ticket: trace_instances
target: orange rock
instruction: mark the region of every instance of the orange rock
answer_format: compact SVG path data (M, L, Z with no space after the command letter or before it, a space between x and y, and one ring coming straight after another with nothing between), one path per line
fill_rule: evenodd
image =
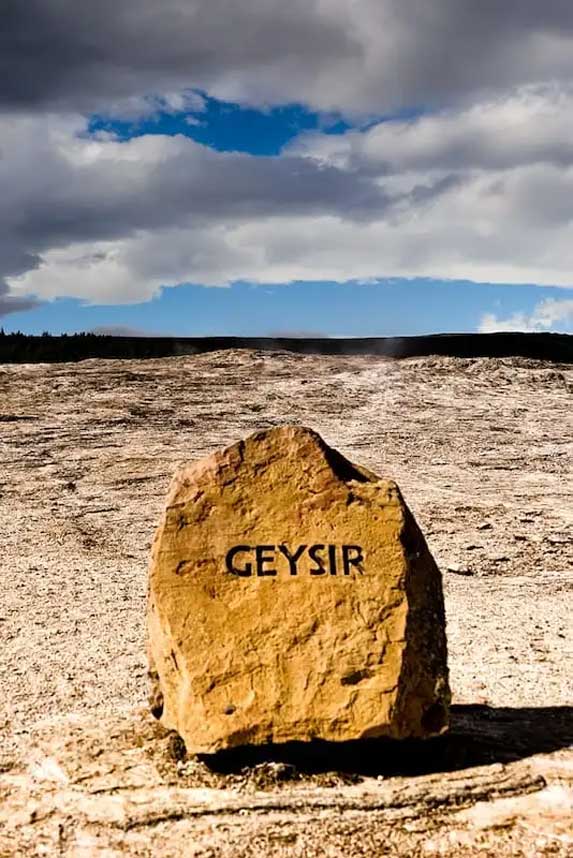
M383 736L398 738L429 736L446 730L449 700L444 610L440 572L396 484L350 463L308 428L286 427L258 433L176 473L154 543L150 570L148 618L150 666L155 679L154 712L183 738L190 753L209 753L239 745L320 739L334 741Z

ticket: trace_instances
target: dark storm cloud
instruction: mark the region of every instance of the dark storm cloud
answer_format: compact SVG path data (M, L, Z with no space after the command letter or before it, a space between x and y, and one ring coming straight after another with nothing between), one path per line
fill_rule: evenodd
M14 312L18 312L30 309L39 303L35 298L17 297L9 295L9 287L5 278L16 275L22 272L36 268L39 262L39 258L21 249L21 242L13 240L12 236L6 233L0 236L0 317Z
M3 0L0 22L0 100L8 107L90 110L126 98L160 91L213 85L231 75L258 74L269 67L298 66L311 74L320 72L322 59L332 51L340 58L360 49L335 19L331 21L320 13L316 0L289 0L288 4L272 0L252 0L246 4L230 0L210 0L206 2L179 0L62 0Z
M453 98L471 97L482 90L496 90L541 81L569 78L573 72L573 5L567 0L446 0L384 0L378 3L370 3L372 30L380 32L386 21L394 41L381 39L381 49L377 54L380 71L385 71L384 88L392 99L403 104L441 105Z
M0 226L4 231L5 252L0 256L5 277L34 267L34 256L22 251L17 254L13 248L32 248L35 254L48 247L63 246L76 241L93 241L125 237L139 230L155 230L186 222L198 227L215 222L231 222L260 217L310 215L327 212L349 218L361 219L383 214L391 199L366 176L331 166L319 166L310 159L300 157L258 158L236 153L217 153L184 138L174 139L153 137L150 148L142 138L129 144L134 151L139 145L140 155L124 161L121 156L127 144L116 144L117 159L102 159L86 164L72 163L56 149L44 152L36 174L26 158L19 170L6 171L2 179L6 196L0 211ZM9 203L21 201L17 211Z
M11 313L20 312L28 310L38 306L41 302L34 298L21 298L8 295L8 285L4 282L0 280L0 317L7 315Z
M405 105L443 102L487 88L498 88L571 76L573 69L573 4L567 0L432 0L364 0L351 4L344 0L248 0L80 0L3 0L0 11L0 101L5 108L81 110L109 109L113 103L158 92L204 87L213 93L256 103L296 100L327 109L378 111Z

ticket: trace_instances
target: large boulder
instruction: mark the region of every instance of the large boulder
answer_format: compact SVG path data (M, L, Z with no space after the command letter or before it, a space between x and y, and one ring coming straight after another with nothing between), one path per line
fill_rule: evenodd
M440 574L423 537L396 484L347 461L309 428L285 427L257 433L223 451L181 469L174 478L153 546L149 580L148 618L150 671L155 681L154 712L182 737L190 753L209 753L240 745L320 739L338 741L377 737L427 737L447 728L449 697L444 609Z

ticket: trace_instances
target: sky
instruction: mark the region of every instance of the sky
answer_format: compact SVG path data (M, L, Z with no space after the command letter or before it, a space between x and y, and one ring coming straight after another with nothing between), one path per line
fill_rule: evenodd
M63 0L2 0L0 23L0 327L32 333L91 330L129 334L385 336L445 331L573 331L573 5L567 0L353 0Z

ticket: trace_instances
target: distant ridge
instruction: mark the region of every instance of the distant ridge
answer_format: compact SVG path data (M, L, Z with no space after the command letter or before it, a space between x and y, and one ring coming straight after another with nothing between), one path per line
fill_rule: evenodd
M129 337L88 334L61 336L31 336L19 333L0 335L0 363L21 363L77 361L90 358L125 359L144 359L204 353L218 350L245 349L272 351L287 351L306 354L347 355L370 354L390 357L395 359L433 355L471 358L476 357L520 357L573 364L573 335L554 333L509 333L441 334L401 337L367 338L208 337L179 338L173 337Z

